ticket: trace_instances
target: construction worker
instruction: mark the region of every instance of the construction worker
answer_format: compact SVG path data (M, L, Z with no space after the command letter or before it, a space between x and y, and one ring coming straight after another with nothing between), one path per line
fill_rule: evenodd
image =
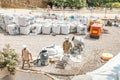
M69 41L69 37L67 37L69 36L65 37L65 41L63 43L63 49L65 54L69 54L70 50L72 47L71 41L70 43Z
M32 61L32 56L30 52L28 50L26 45L23 45L22 56L22 62L23 60L22 66L22 70L24 68L24 64L27 63L29 68L30 68L30 62L29 64L30 58Z

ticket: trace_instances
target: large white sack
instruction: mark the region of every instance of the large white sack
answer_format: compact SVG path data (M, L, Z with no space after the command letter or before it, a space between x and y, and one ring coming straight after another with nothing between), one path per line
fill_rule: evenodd
M8 26L4 24L6 23L1 23L1 28L4 30L6 30L6 26Z
M7 25L15 23L15 20L13 19L13 15L5 15L4 18L5 24Z
M26 26L28 27L20 27L20 34L26 35L30 33L30 26Z
M62 24L61 27L61 34L65 34L65 35L70 33L70 26L66 24Z
M48 52L49 56L53 56L57 55L57 50L54 48L46 48L46 49Z
M51 33L51 29L52 25L51 24L47 24L43 26L42 27L42 34L50 34Z
M63 55L64 51L63 53L63 48L61 46L57 46L54 44L49 47L44 48L48 51L49 56L55 60L62 60Z
M45 21L44 18L38 18L40 19L35 19L35 23L41 23L42 24L43 23L44 25Z
M72 32L72 33L77 31L77 25L74 23L70 23L70 32Z
M19 34L19 30L17 25L15 24L9 24L8 26L7 24L8 32L11 36L12 35Z
M53 24L52 27L52 33L59 34L60 34L60 26L57 24Z
M18 25L22 26L26 26L30 24L30 22L29 17L25 16L19 16L18 19Z
M82 37L78 36L74 36L74 41L73 39L74 46L80 45L79 44L84 46L84 39Z
M84 24L79 24L77 27L77 33L80 34L86 34L87 32L87 26L83 25Z
M31 25L31 29L29 30L33 31L31 32L37 34L41 33L42 24L34 23L36 24Z

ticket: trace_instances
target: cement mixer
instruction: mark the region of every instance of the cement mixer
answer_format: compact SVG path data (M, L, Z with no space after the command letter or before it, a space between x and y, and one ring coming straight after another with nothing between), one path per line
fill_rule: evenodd
M78 36L73 36L72 40L74 44L74 46L71 50L71 54L81 54L81 52L82 52L84 47L85 47L84 43L84 39Z

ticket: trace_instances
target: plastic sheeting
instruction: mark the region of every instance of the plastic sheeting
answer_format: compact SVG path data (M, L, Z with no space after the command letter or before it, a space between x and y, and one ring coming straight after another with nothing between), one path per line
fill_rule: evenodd
M118 74L120 71L120 62L119 61L120 57L120 53L117 55L106 63L106 64L96 70L92 71L93 72L88 72L87 75L90 75L92 78L92 80L118 80L118 75L120 74Z
M14 35L19 34L19 30L17 25L15 24L11 24L7 26L8 28L8 32L10 35Z
M25 26L27 27L20 27L20 34L26 35L30 33L30 26Z
M77 27L77 33L80 34L86 34L87 32L87 26L83 25L84 24L79 24Z

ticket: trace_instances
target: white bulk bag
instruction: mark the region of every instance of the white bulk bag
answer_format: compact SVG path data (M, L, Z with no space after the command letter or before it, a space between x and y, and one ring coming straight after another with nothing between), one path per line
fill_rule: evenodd
M51 29L52 25L50 24L45 24L47 25L43 25L42 28L42 34L50 34L51 33Z
M48 52L49 56L53 56L57 55L57 50L54 48L46 48L47 52Z
M1 28L4 30L6 30L6 26L8 26L4 24L6 23L1 23Z
M72 33L77 31L77 25L74 23L70 23L70 32L72 32Z
M37 34L41 33L41 30L42 24L34 23L36 24L31 25L31 29L29 30L33 31L31 32Z
M61 27L61 34L65 34L65 35L70 33L70 26L66 24L62 24Z
M25 16L19 16L18 19L18 25L22 26L26 26L30 24L29 17Z
M60 34L60 26L57 24L53 24L52 27L52 33L59 34Z
M84 24L79 24L77 27L77 33L80 34L86 34L87 32L87 26L83 25Z
M12 35L19 34L19 30L17 25L15 24L9 24L8 26L7 24L8 32L11 36Z
M4 19L6 25L11 24L15 23L14 22L13 16L11 15L6 15L5 14Z
M20 34L26 35L30 33L30 26L25 26L27 27L20 27Z

